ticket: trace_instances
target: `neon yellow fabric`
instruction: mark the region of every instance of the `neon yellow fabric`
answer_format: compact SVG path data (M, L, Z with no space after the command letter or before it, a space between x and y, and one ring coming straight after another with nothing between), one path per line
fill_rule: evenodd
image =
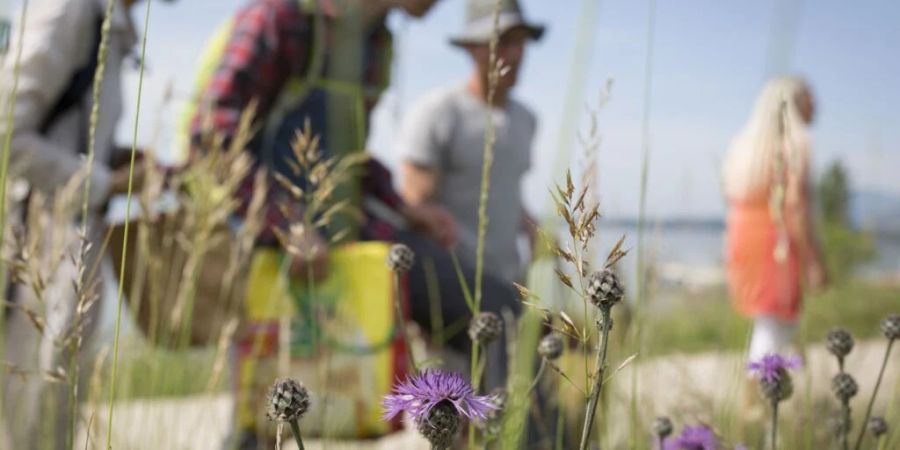
M258 358L239 358L238 418L242 426L250 428L261 425L265 394L275 378L288 375L300 379L313 395L311 410L300 424L305 434L331 437L358 438L384 435L390 431L390 424L381 421L381 400L390 390L395 374L393 292L393 276L385 264L390 244L383 242L358 242L331 250L329 277L312 287L288 280L284 274L282 254L276 250L256 250L252 259L245 304L249 323L276 323L285 316L291 317L291 355L288 372L280 375L277 351Z
M186 160L190 142L191 123L198 112L200 97L207 84L212 77L222 58L234 28L234 19L228 19L218 26L214 33L207 42L200 58L194 83L193 94L184 106L179 121L176 140L177 162Z

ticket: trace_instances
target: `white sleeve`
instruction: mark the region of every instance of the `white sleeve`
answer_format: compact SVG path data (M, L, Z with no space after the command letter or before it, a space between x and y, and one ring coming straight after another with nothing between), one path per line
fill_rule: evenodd
M56 0L40 2L28 12L19 66L12 127L11 162L33 187L49 192L61 187L85 165L77 148L65 148L44 138L39 129L44 119L65 88L75 71L83 64L84 47L94 39L96 3L84 0ZM99 206L107 196L111 177L108 169L101 164L96 164L92 173L90 206ZM10 52L0 72L3 96L12 95L15 64L15 57L19 44L16 36L10 46ZM0 122L0 137L8 132L6 120ZM69 145L78 146L74 141Z

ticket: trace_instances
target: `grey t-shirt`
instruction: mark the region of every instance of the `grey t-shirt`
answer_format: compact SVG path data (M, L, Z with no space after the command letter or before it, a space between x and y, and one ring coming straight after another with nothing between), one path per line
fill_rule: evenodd
M488 114L487 105L467 91L464 85L456 85L432 92L420 100L407 114L400 136L399 150L402 160L430 168L438 174L438 183L435 201L448 209L457 221L459 240L456 251L461 259L474 262L476 255L478 216L486 125ZM487 208L488 226L485 243L485 266L488 271L509 280L518 280L524 271L517 243L522 227L523 214L521 192L522 177L530 165L531 147L536 125L535 115L521 103L510 98L504 109L494 108L490 115L495 122L496 137Z

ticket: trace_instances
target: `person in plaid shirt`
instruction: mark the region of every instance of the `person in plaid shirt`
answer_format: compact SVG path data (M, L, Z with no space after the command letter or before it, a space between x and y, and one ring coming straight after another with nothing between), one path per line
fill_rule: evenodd
M205 71L210 76L201 86L197 110L191 126L191 140L196 150L207 132L220 133L227 141L236 132L242 112L255 101L259 131L249 147L258 164L303 186L304 180L293 178L286 161L292 158L291 143L297 132L308 124L326 155L346 155L364 148L370 113L388 83L392 38L385 24L386 13L396 8L416 17L424 15L437 0L346 0L342 2L289 0L254 0L237 13L224 36L212 67ZM350 197L363 207L366 219L354 238L403 242L417 254L416 262L407 279L412 319L427 329L431 329L431 313L424 261L432 261L439 289L444 324L467 323L471 317L449 249L456 241L455 222L443 208L431 205L410 206L404 203L394 189L389 170L371 158L351 189ZM257 245L278 246L273 230L286 228L296 214L277 207L287 195L278 183L272 182L268 193L266 227ZM487 275L483 281L483 310L520 312L514 285ZM319 236L311 246L313 257L305 255L292 261L291 272L298 276L307 276L307 261L312 260L314 277L323 276L327 270L327 247ZM505 345L494 345L499 352L486 377L486 388L505 384L506 362ZM249 449L264 448L252 428L239 430L228 448ZM466 355L471 349L471 343L463 331L449 337L449 346ZM246 206L252 191L252 180L247 179L239 195ZM474 283L474 269L465 264L461 269L470 286Z

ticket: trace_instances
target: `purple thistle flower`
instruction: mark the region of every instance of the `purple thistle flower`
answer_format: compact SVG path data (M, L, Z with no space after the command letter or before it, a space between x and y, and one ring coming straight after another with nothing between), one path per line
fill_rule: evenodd
M720 448L718 439L713 431L708 427L704 425L690 427L685 427L682 432L678 437L667 439L664 443L663 450L716 450Z
M747 366L748 370L756 375L761 381L772 382L779 378L779 370L795 369L800 367L802 363L798 356L788 357L773 353L766 355L759 360L750 362Z
M395 387L393 394L385 396L382 404L385 410L383 419L388 421L405 411L417 421L426 417L432 408L442 402L449 402L462 415L471 420L483 421L487 418L487 414L496 409L489 396L478 396L469 382L461 374L431 370L427 370L406 380Z

